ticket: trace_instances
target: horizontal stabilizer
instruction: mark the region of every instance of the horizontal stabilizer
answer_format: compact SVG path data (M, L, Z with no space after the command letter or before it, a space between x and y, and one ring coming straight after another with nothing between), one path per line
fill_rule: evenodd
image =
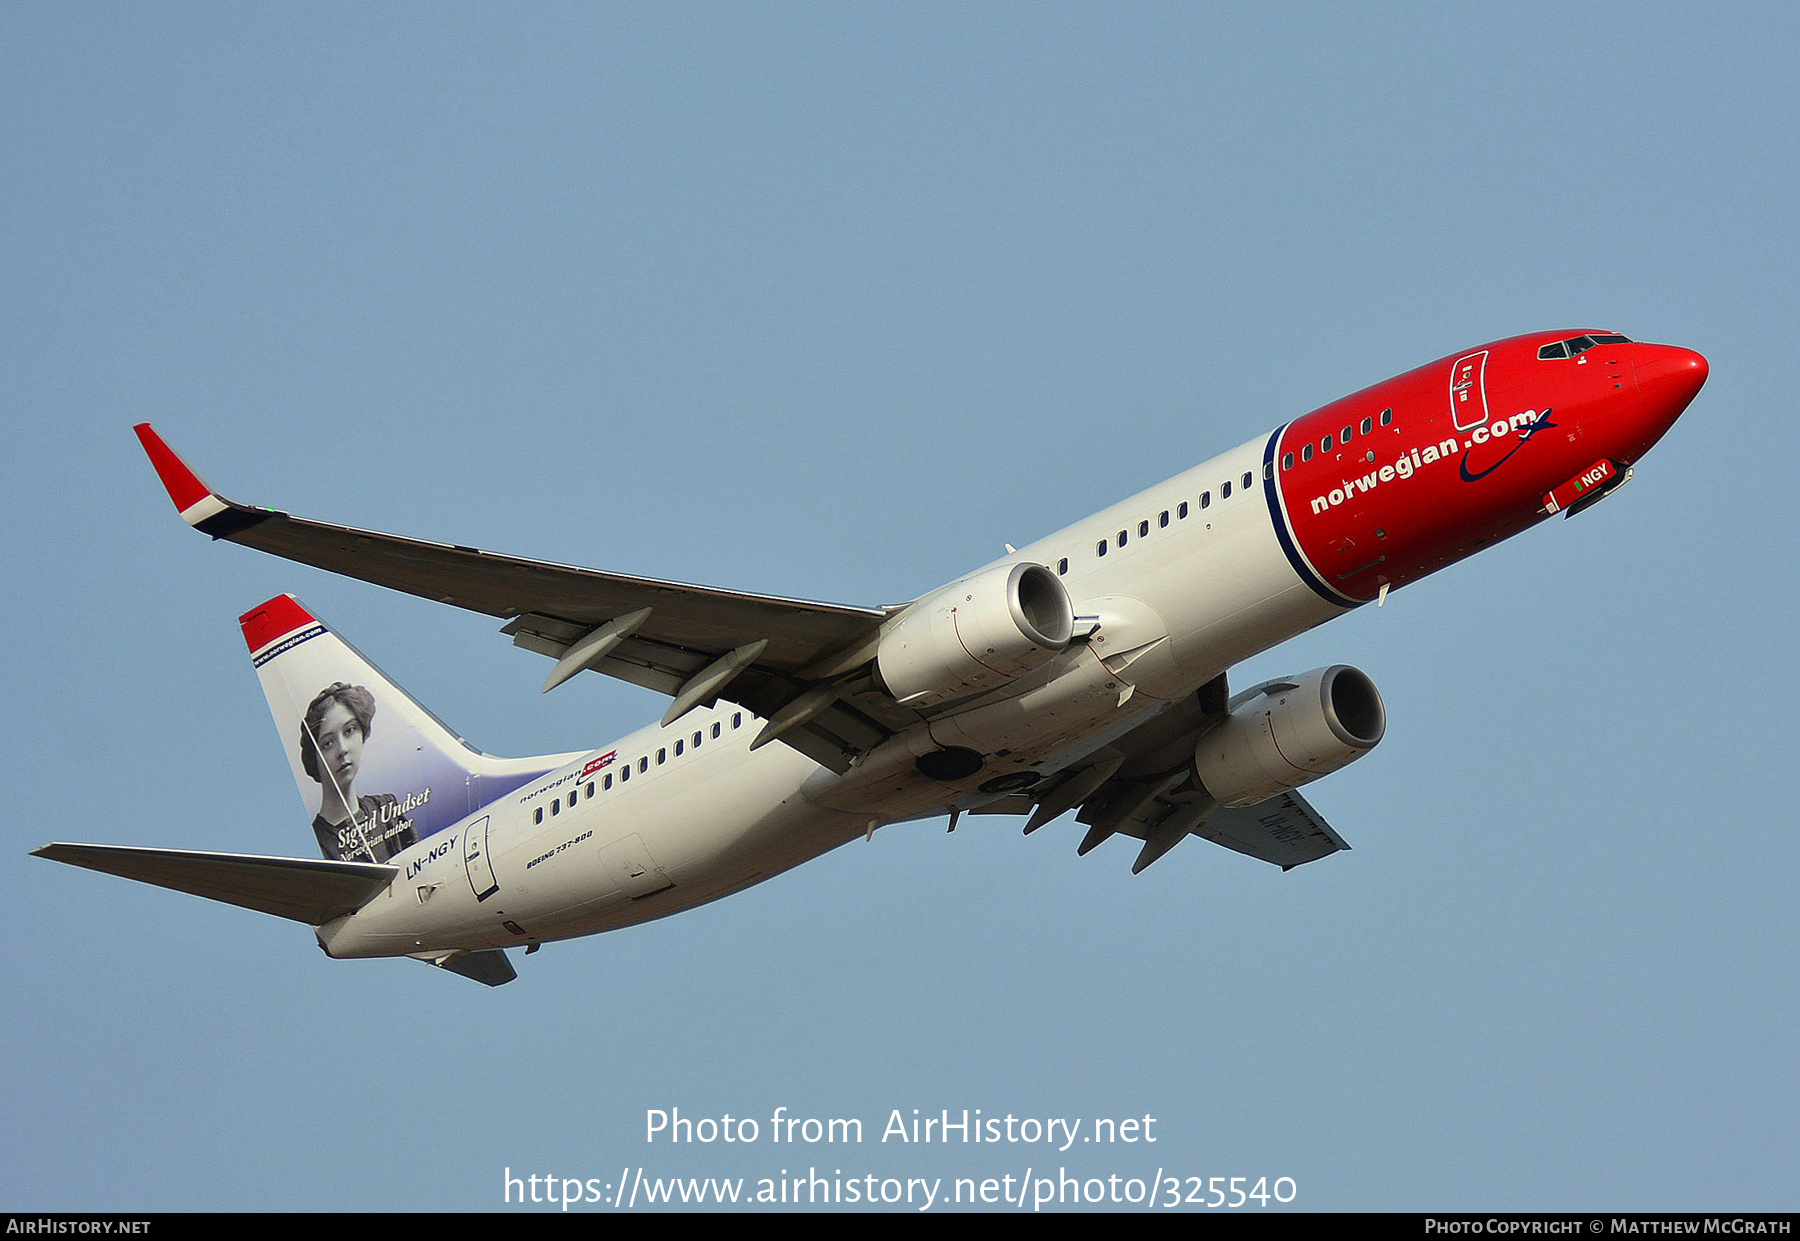
M171 849L84 844L52 843L33 851L33 855L168 888L316 926L357 910L389 885L398 868L381 864L231 854Z

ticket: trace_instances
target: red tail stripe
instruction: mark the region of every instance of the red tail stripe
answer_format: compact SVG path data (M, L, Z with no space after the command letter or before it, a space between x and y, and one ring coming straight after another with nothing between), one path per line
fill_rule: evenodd
M253 654L275 641L317 620L293 596L283 594L239 617L249 651Z

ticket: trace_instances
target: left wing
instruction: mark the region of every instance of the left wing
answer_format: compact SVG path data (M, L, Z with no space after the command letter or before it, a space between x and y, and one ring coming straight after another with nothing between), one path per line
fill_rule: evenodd
M867 662L887 611L710 588L537 561L298 518L281 511L238 504L215 493L146 422L134 430L182 517L202 533L360 580L508 620L515 644L559 659L545 690L589 668L674 696L666 721L723 697L782 725L775 736L826 765L843 772L851 760L915 717L866 685L844 679Z

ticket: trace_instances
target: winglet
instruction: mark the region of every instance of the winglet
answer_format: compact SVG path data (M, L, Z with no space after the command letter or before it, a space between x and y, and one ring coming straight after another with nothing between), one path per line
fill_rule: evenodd
M228 507L197 474L171 449L149 423L142 423L133 427L154 468L179 512L191 525Z
M264 520L270 514L234 504L216 493L175 453L149 423L135 425L134 430L166 490L183 519L190 525L215 538L226 538Z

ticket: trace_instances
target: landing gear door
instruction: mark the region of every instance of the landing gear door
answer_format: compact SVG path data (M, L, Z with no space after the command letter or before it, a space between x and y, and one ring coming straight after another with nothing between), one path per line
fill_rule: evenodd
M478 902L486 899L498 890L498 884L488 856L487 845L489 818L484 816L465 829L465 845L464 856L466 872L474 894Z

